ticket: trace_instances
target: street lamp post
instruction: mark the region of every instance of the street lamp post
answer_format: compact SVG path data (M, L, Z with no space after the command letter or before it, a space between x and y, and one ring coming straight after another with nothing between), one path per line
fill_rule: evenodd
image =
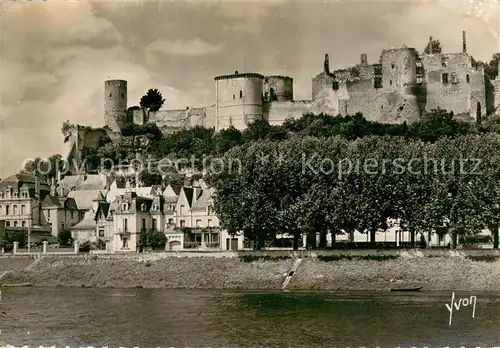
M28 233L27 231L28 235L28 254L30 253L31 243L31 214L29 215L28 224Z

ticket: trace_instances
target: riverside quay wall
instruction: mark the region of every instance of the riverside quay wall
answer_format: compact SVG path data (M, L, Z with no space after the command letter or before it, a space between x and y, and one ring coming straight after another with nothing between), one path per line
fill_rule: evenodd
M76 255L58 256L40 255L30 258L23 256L0 256L0 281L1 285L26 284L38 286L99 287L126 288L134 287L149 288L182 288L260 290L279 290L293 265L295 259L299 257L303 259L288 286L289 290L351 290L386 291L393 287L422 286L424 291L498 291L500 287L500 250L472 250L460 251L438 250L413 250L299 251L281 251L248 251L211 253L195 252L132 254L126 255Z

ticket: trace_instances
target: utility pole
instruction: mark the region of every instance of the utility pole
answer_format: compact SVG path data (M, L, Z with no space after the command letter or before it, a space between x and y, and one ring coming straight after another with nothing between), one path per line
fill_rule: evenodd
M31 242L31 222L32 216L30 213L28 221L28 254L30 254Z

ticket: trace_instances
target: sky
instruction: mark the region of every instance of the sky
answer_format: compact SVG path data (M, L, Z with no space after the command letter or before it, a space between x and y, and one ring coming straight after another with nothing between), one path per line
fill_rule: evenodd
M494 52L500 52L498 34L498 5L491 1L483 6L482 12L472 4L454 0L438 1L366 1L340 0L335 2L251 1L244 2L228 1L138 1L94 2L35 0L31 2L0 2L0 37L2 45L0 49L0 179L19 171L26 159L38 157L45 158L57 153L66 156L69 149L61 134L61 124L66 121L98 127L104 125L104 81L108 79L124 79L128 81L128 106L137 105L142 95L150 88L158 88L166 100L164 110L214 104L215 94L214 77L236 71L286 75L294 77L294 96L296 100L311 99L311 79L322 71L325 52L329 54L331 69L343 68L359 63L361 53L367 53L369 63L377 63L382 49L406 45L422 51L430 36L440 40L445 52L460 52L462 48L462 30L467 30L467 51L477 59L488 60Z

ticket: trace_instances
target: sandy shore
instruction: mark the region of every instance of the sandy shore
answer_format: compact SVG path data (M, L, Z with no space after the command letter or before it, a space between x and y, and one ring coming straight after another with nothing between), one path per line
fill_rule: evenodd
M39 260L10 258L0 259L0 276L4 273L0 283L31 283L35 286L106 287L124 288L133 287L157 288L243 289L279 289L284 279L283 275L290 269L293 261L289 260L244 262L237 258L184 258L172 257L154 260L126 259L107 259L87 256L70 258L47 257ZM500 289L500 261L489 262L472 260L459 257L437 257L435 258L401 258L383 261L365 260L356 260L322 261L316 258L305 258L288 286L289 289L313 290L385 290L391 287L419 285L429 290L495 291Z

